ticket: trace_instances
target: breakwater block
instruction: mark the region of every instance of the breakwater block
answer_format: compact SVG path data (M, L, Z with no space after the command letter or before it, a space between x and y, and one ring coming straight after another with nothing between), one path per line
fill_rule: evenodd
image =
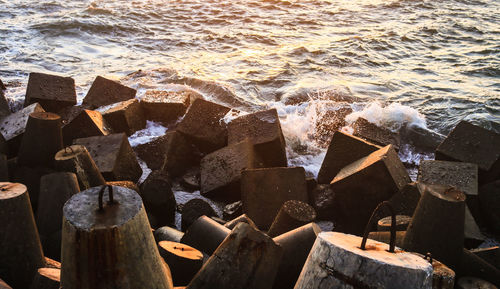
M274 219L267 233L270 237L275 237L282 234L299 227L311 222L315 221L316 217L316 213L313 207L308 204L307 203L295 200L287 200L281 207L278 213Z
M201 154L196 146L186 137L182 134L176 131L168 132L165 136L166 140L164 157L162 166L162 170L168 172L170 176L175 177L183 175L190 167L199 165L201 157Z
M390 244L390 242L391 232L389 231L379 231L375 232L370 232L368 235L368 239L378 241L383 243ZM406 231L396 231L395 245L399 247L402 247Z
M169 132L164 135L157 138L150 142L138 145L133 148L139 158L144 161L151 170L156 170L161 169L165 160L166 156L167 146L169 138L172 137L175 132Z
M22 137L24 134L25 130L30 114L34 112L43 112L45 111L39 103L35 103L26 107L21 110L4 117L0 119L0 132L3 136L7 142L8 148L8 157L13 157L17 156Z
M225 227L231 230L239 223L242 222L244 222L252 226L257 229L258 229L254 222L245 214L243 214L233 219L224 224Z
M458 279L456 286L457 289L475 289L479 288L484 289L498 289L498 287L489 282L479 278L465 276Z
M403 215L397 215L395 216L396 220L396 230L399 231L406 231L407 228L412 218L411 216ZM390 231L391 225L391 217L389 216L378 220L377 225L377 231Z
M146 120L141 106L136 98L117 103L110 108L106 110L102 111L102 115L114 132L119 133L126 133L128 137L137 131L145 128L146 124Z
M0 234L0 270L3 280L15 288L28 288L36 273L37 269L45 266L45 261L36 225L32 211L31 203L27 189L25 185L17 183L2 182L0 185L0 220L2 220L2 234Z
M290 167L288 168L283 167L279 168L269 168L245 170L242 172L241 187L241 195L244 213L250 217L260 229L265 230L269 228L282 205L289 200L296 200L304 202L308 202L307 188L305 178L305 170L301 167Z
M416 125L407 125L402 128L401 133L406 142L413 144L419 151L430 152L434 152L441 142L444 140L445 136L425 128L420 127Z
M273 238L274 242L283 248L283 255L278 270L273 287L273 289L289 289L293 288L306 261L312 247L317 237L321 230L317 224L313 223L310 223L292 230Z
M366 249L362 250L360 246L362 239L361 237L335 232L323 232L318 235L294 289L314 288L409 288L432 288L432 265L426 260L416 255L396 249L394 253L388 251L390 245L372 240L367 240Z
M165 124L168 124L173 122L184 115L190 104L190 100L192 92L187 90L185 91L170 91L148 90L141 99L140 104L144 112L147 119L152 121L161 122Z
M180 242L191 246L209 255L211 255L229 234L230 234L231 230L222 225L210 218L206 216L201 216L187 229L186 233L182 237Z
M0 153L0 182L5 182L9 181L9 172L7 156L3 154Z
M1 279L0 280L0 289L14 289L11 287Z
M231 233L218 248L192 280L187 287L188 289L205 288L209 284L210 288L256 289L271 289L280 263L283 252L282 248L278 245L269 237L263 233L256 230L246 223L240 223L235 227Z
M185 136L200 149L199 150L205 153L210 153L227 145L227 130L225 122L222 119L231 109L227 107L211 102L200 99L196 99L182 120L177 127L177 131Z
M361 234L370 217L371 213L377 206L381 202L387 200L402 189L405 185L411 182L407 172L392 145L389 145L374 152L369 155L354 162L343 168L335 177L331 183L331 187L335 194L335 207L340 214L336 221L338 231L355 234Z
M483 128L465 121L461 121L449 134L446 138L435 151L436 160L441 160L458 161L477 164L479 168L479 183L483 184L500 178L500 134L494 132Z
M25 107L38 102L46 111L56 113L65 107L75 105L77 101L74 78L66 77L41 73L32 72L29 76L24 104Z
M258 161L254 153L254 146L247 140L238 143L232 144L211 153L201 159L200 172L200 176L201 194L208 197L228 202L240 200L241 196L240 189L241 172L246 169L256 168L258 165Z
M182 238L184 234L184 233L174 228L168 226L164 226L159 228L154 231L154 235L156 242L166 241L170 241L174 242L179 243Z
M315 130L317 141L324 146L328 146L333 135L337 131L342 129L346 124L345 117L351 113L352 113L352 109L348 103L343 103L340 107L336 107L341 103L335 103L335 107L330 108L324 111L318 112L318 118L315 123Z
M404 215L413 216L414 211L417 206L421 196L420 190L419 189L417 183L413 182L405 185L400 191L395 194L388 200L390 204L393 208L396 213Z
M399 150L401 142L401 138L399 133L395 133L386 128L380 127L372 123L365 119L360 117L356 120L352 126L354 130L353 135L360 137L366 140L381 146L385 146L391 144L393 145L395 150Z
M201 268L203 264L203 254L198 250L188 245L176 242L168 241L160 241L158 244L160 254L171 269L172 276L174 285L177 286L187 285L195 275Z
M479 196L480 208L483 213L485 221L490 228L496 232L500 233L500 180L499 180L486 184L480 187L479 192Z
M319 172L317 180L319 184L329 184L342 168L361 158L365 157L380 148L380 147L357 137L352 136L339 131L336 131L333 135L328 148Z
M317 216L319 220L332 220L336 217L334 205L335 201L335 195L329 184L319 184L310 192L308 191L309 198L309 202L315 210L317 212Z
M59 171L71 172L76 174L80 189L85 190L95 186L105 185L105 180L96 165L85 146L81 145L73 145L63 149L56 153L55 158L55 168Z
M135 183L131 181L113 181L109 182L106 182L106 185L109 185L122 187L127 188L133 190L139 194L140 195L141 193L139 188L136 183Z
M59 289L60 287L60 269L50 268L40 268L35 276L31 285L30 289Z
M87 94L83 100L83 104L95 108L127 100L134 98L136 94L136 90L129 87L123 85L115 81L99 76L97 76L94 81Z
M127 180L137 182L142 174L142 170L137 160L136 156L129 143L128 139L124 133L121 133L104 136L97 136L75 139L73 144L82 145L86 147L96 164L105 179L109 181L118 181Z
M105 120L100 112L91 110L83 109L77 107L73 107L64 112L62 133L63 131L63 139L64 145L71 145L74 139L83 138L94 136L107 136L112 132L110 127Z
M479 248L470 250L472 253L499 269L500 271L500 248L499 246L495 246L493 247L483 248Z
M11 111L7 101L5 97L5 92L6 88L0 78L0 118L2 118L12 113L11 112Z
M217 215L211 206L205 201L201 199L193 199L185 203L182 207L182 215L181 226L183 231L190 227L198 218L204 215L208 217L213 217Z
M140 190L143 201L147 214L153 216L155 223L150 225L155 228L174 224L175 218L176 202L167 174L161 171L153 171L141 185Z
M260 159L262 163L261 167L287 167L286 146L284 137L282 132L279 117L275 108L270 110L262 111L242 116L231 121L228 125L228 144L238 143L247 138L254 144L256 153Z
M0 154L2 154L7 155L8 153L8 146L7 142L2 134L0 132Z
M463 249L463 253L461 255L460 264L457 270L457 276L469 276L479 278L492 283L496 286L500 286L500 270L483 259L466 249Z

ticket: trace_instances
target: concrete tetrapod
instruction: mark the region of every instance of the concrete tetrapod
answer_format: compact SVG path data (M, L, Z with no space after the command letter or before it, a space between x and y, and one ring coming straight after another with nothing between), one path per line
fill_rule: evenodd
M113 289L117 288L130 289L140 288L147 289L169 289L173 287L169 268L160 255L152 234L143 204L139 195L135 191L122 187L100 186L91 188L73 196L65 205L63 211L64 217L63 221L61 275L61 287L67 289ZM103 199L110 200L104 204Z
M45 262L39 237L32 211L31 205L27 188L22 184L16 183L0 182L0 219L1 223L0 236L0 275L7 283L15 288L28 288L38 269L45 266Z
M275 278L282 255L282 248L278 245L268 236L245 223L239 223L209 259L187 287L188 289L209 288L256 289L271 289Z

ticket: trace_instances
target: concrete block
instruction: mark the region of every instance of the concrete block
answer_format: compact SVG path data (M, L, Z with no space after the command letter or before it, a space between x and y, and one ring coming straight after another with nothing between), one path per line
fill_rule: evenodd
M479 183L483 184L500 178L500 134L494 132L472 124L462 120L449 134L436 150L435 154L437 160L442 160L457 161L477 164L479 168Z
M203 254L194 248L189 246L188 245L170 241L160 241L158 244L160 254L167 264L168 264L172 274L173 282L175 286L187 285L201 268L203 264Z
M115 81L107 79L98 75L83 100L83 104L88 105L92 108L95 108L127 100L134 98L136 94L136 90L125 86Z
M231 230L222 225L218 223L214 220L206 216L201 216L191 224L182 238L180 242L191 246L211 256L217 248L229 234L230 234Z
M228 143L233 144L238 143L247 138L254 144L256 153L262 162L261 167L287 167L286 144L283 135L278 115L276 109L270 110L262 111L242 116L231 121L228 125Z
M481 211L482 211L484 216L485 222L495 233L500 233L500 180L499 180L486 184L480 187L479 192L479 199Z
M105 136L97 136L75 139L74 144L85 146L89 152L92 158L95 162L99 170L107 181L118 181L127 180L137 182L142 174L142 170L138 162L135 154L131 147L125 134L121 133L122 134L113 134Z
M6 98L5 97L5 92L4 92L6 89L0 78L0 118L2 118L12 113L11 112L11 111Z
M345 117L352 112L350 105L351 104L345 103L339 107L334 107L331 109L321 107L327 111L318 111L318 118L315 122L315 139L321 146L327 147L329 144L334 133L339 130L346 125ZM339 102L334 105L338 106ZM316 110L320 110L319 108Z
M21 110L4 117L0 119L0 132L3 136L7 142L9 152L8 156L13 157L17 155L23 134L24 134L26 125L28 121L29 115L34 112L43 112L45 111L40 104L34 103L29 106L24 108Z
M407 228L412 218L411 216L403 215L396 215L396 230L399 231L406 231ZM377 225L377 231L390 231L392 218L389 216L378 220Z
M357 137L352 136L339 131L336 131L333 135L328 148L317 178L319 184L329 184L342 168L361 158L365 157L379 149L380 147Z
M9 172L7 156L3 154L0 154L0 182L8 182L9 180Z
M457 281L456 287L454 288L461 289L475 289L479 288L484 289L497 289L498 287L491 283L482 279L473 277L464 276L464 277L459 278Z
M482 248L478 248L470 250L472 253L484 260L495 267L496 268L500 270L500 247L498 246L493 246L495 247Z
M390 144L393 145L395 150L399 150L401 142L401 138L399 133L395 133L391 131L386 128L380 127L374 124L363 118L358 118L352 126L354 130L353 135L360 137L368 141L376 144L381 146L385 146Z
M245 214L243 214L231 220L224 224L225 227L231 230L239 223L242 222L244 222L252 226L256 229L258 229L254 222Z
M26 92L24 106L28 106L34 103L39 103L46 111L56 113L65 107L75 105L77 101L74 78L40 73L30 73Z
M139 130L144 129L146 125L146 120L142 108L137 99L131 99L116 104L112 107L106 110L102 111L102 115L106 121L115 133L125 133L129 136Z
M248 215L255 223L262 230L268 229L279 210L284 203L289 200L295 200L308 202L307 189L305 178L305 170L301 167L295 167L285 168L270 168L245 170L242 172L241 185L241 194L244 213Z
M0 154L2 154L7 155L8 153L8 146L7 142L1 133L0 134Z
M148 215L152 215L154 217L155 223L150 225L154 228L156 228L168 225L174 225L175 219L176 201L168 179L168 175L161 171L153 171L141 185L140 190L142 199Z
M177 131L185 136L200 149L203 153L210 153L227 145L227 131L225 123L222 119L231 109L227 107L211 102L206 101L198 98L191 106L183 119L177 127Z
M251 142L246 140L241 142L233 144L213 152L207 155L201 159L200 170L201 175L200 180L201 190L201 194L208 197L229 202L238 201L241 197L240 188L241 172L246 169L250 169L258 167L258 161L254 153L254 148Z
M274 219L267 233L269 237L275 237L297 228L307 224L308 223L315 221L317 215L314 209L307 203L295 200L288 200L283 204L278 213Z
M408 125L403 127L401 131L402 136L407 143L414 145L417 150L425 152L434 152L441 142L444 140L445 136L431 130L414 125Z
M183 175L190 167L199 165L201 157L201 154L196 146L186 137L182 134L176 131L169 132L165 135L165 139L158 140L158 147L161 147L161 143L165 141L163 166L162 164L162 170L168 172L170 176L175 177Z
M236 202L232 203L226 205L223 210L223 218L226 220L232 220L243 214L243 208L241 200Z
M164 226L159 228L154 231L154 236L157 243L163 241L170 241L179 243L182 238L184 234L184 233L174 228L168 226Z
M183 231L190 227L193 222L194 222L200 217L204 215L208 217L217 216L217 215L211 206L205 201L201 199L193 199L185 203L182 207L182 217L181 226Z
M140 104L144 112L147 119L152 121L161 122L167 124L175 121L184 115L190 104L190 96L194 93L188 90L182 91L170 91L148 90L142 98Z
M62 128L64 145L68 146L72 144L73 140L81 138L96 136L106 136L112 133L111 129L103 117L100 112L91 110L76 108L78 107L73 107L68 110L68 112L63 118L63 126Z
M407 184L411 182L407 172L392 145L389 145L374 152L369 155L354 162L343 168L335 177L331 183L331 187L335 194L335 207L339 212L341 217L336 218L336 229L342 232L357 234L362 234L367 223L373 211L380 202L387 200L402 189Z
M405 185L402 190L401 190L395 194L388 200L390 204L394 209L395 213L404 215L413 216L414 211L417 206L421 196L420 190L415 182L413 182Z

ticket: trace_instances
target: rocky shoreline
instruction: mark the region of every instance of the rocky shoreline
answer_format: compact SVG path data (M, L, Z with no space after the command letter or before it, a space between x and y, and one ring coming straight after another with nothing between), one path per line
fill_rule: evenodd
M40 73L30 73L23 110L11 112L4 95L5 86L0 82L0 218L4 225L0 239L0 282L0 288L144 288L290 288L335 288L345 286L357 288L472 288L473 282L490 282L500 287L500 251L498 247L475 249L489 237L498 238L500 230L500 135L465 121L460 122L447 137L416 126L408 126L395 133L359 117L352 126L352 135L340 130L349 109L332 112L325 121L327 151L317 178L307 175L303 167L289 167L285 140L276 108L240 115L235 109L206 100L195 91L149 91L139 100L134 89L100 76L96 78L81 104L77 105L75 83L72 78ZM408 175L409 164L403 163L396 152L409 143L422 152L435 153L435 159L420 162L416 183ZM128 137L145 128L147 121L157 122L168 128L166 133L150 142L132 147ZM176 191L202 195L181 205L176 202ZM219 216L205 198L223 205L223 214ZM317 222L333 222L333 232L322 231ZM138 158L152 171L142 182L143 170ZM181 218L181 227L175 228L176 214Z

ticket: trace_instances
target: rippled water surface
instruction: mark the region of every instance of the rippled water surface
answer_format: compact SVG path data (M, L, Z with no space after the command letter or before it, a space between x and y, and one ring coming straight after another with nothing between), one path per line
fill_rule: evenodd
M168 82L207 84L214 100L247 110L253 110L265 107L278 107L285 127L290 126L307 136L312 116L308 114L311 109L329 110L321 100L351 98L363 107L374 101L380 102L377 113L384 114L384 107L393 102L402 103L403 122L418 111L420 120L433 130L446 134L462 117L473 120L500 132L500 0L415 0L385 1L381 0L293 1L264 0L238 1L219 0L171 1L164 0L136 1L34 1L2 0L0 14L0 76L9 86L8 96L14 99L23 97L28 73L32 71L51 72L75 77L80 98L84 96L92 80L99 74L118 79L139 89L160 88ZM289 105L299 96L308 96L321 101L304 105Z

